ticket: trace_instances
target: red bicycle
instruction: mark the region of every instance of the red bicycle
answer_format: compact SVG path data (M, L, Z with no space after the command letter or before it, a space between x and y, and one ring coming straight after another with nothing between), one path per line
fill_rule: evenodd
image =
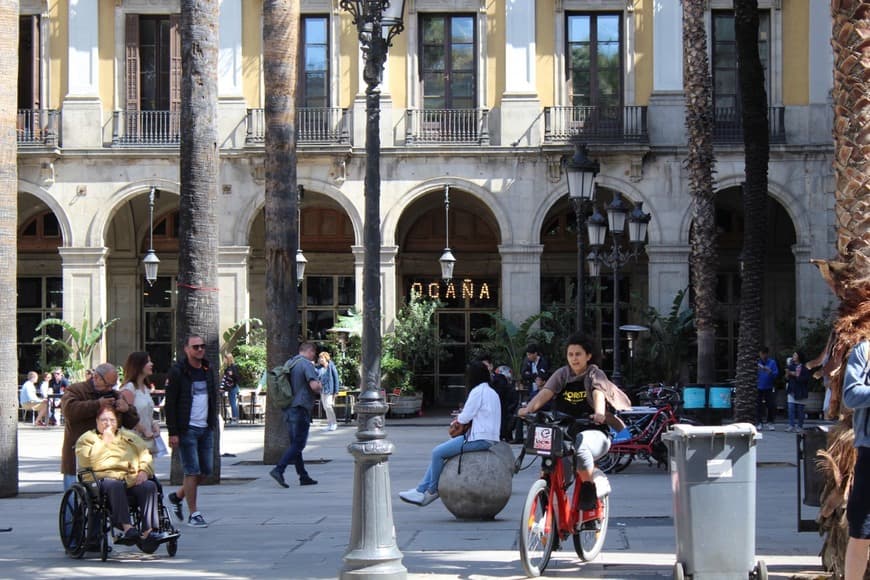
M522 418L528 425L529 435L517 461L518 468L526 452L541 457L541 477L532 484L525 501L520 526L520 556L525 573L530 577L540 576L548 565L553 550L557 548L572 535L575 550L581 561L591 561L600 553L605 541L608 525L610 484L603 472L596 468L594 477L598 495L597 506L591 510L579 510L580 485L575 485L573 491L568 491L575 478L573 439L568 435L576 419L561 413L540 411Z

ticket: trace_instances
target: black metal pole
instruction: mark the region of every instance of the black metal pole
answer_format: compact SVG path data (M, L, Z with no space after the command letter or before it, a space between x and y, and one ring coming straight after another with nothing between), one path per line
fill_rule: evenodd
M344 579L359 578L386 578L405 579L407 575L396 540L390 499L391 489L387 462L394 449L393 444L386 440L385 415L388 409L380 387L381 334L380 235L380 92L378 88L386 61L388 42L382 35L381 20L382 12L377 10L366 33L360 27L360 41L365 55L364 78L366 85L366 169L364 185L365 205L363 236L364 252L363 280L362 369L363 384L358 404L356 441L348 447L355 460L351 536L340 577Z
M577 247L577 283L575 291L575 328L577 332L583 333L584 329L585 301L585 277L584 266L585 242L583 231L585 227L586 216L585 213L586 209L583 200L579 198L574 198L573 200L576 223Z
M620 263L623 257L620 252L620 242L621 234L612 233L613 241L613 248L612 253L613 261L612 265L613 277L613 371L611 379L617 386L622 386L622 380L620 354L619 331L620 322L619 307L619 273Z

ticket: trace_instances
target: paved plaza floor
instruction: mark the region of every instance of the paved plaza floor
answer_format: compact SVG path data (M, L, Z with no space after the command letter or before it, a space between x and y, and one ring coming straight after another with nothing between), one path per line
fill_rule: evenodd
M280 488L267 474L269 467L262 465L263 425L241 425L223 430L222 451L235 456L222 458L223 484L201 488L199 505L210 527L199 530L182 525L177 556L169 558L164 549L147 556L133 547L116 546L105 563L93 554L79 561L67 557L59 542L57 519L63 478L58 471L62 428L36 428L24 423L19 430L20 496L0 500L0 527L13 527L12 532L0 534L0 578L154 577L204 579L282 578L297 579L337 578L349 540L352 506L353 459L346 448L354 439L355 425L341 425L337 432L323 432L321 422L314 423L306 455L311 476L320 481L318 486L299 487L291 467L287 473L290 489ZM446 438L447 415L387 420L388 439L396 445L389 463L393 519L408 578L457 579L524 578L517 547L520 512L527 491L538 472L535 465L514 477L512 497L506 507L493 522L457 521L438 501L422 509L399 501L396 494L417 484L426 467L432 446ZM671 479L666 470L636 462L622 473L612 475L611 520L604 551L594 563L580 564L570 543L555 554L545 576L556 578L671 578L675 555ZM817 533L797 533L796 436L786 432L765 432L758 443L756 555L767 563L772 578L813 578L822 575L818 553L822 542ZM168 482L169 458L157 459L158 475ZM709 533L714 536L742 531L724 529L710 518ZM813 518L812 508L804 508L803 518Z

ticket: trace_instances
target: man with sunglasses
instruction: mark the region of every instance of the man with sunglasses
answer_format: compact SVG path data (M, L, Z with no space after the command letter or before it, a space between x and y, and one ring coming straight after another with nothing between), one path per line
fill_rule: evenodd
M64 490L68 489L76 480L76 466L75 445L80 436L89 429L93 429L97 417L104 407L113 407L119 413L123 427L131 429L140 421L135 407L131 406L113 389L118 379L118 372L112 364L104 363L94 368L90 379L66 387L61 402L61 408L65 420L61 470L64 475Z
M201 336L193 334L187 337L184 343L184 355L170 368L164 407L170 447L180 452L184 475L182 486L168 496L178 522L184 520L182 503L186 498L189 511L188 526L203 528L209 526L197 506L197 488L213 470L213 434L217 427L217 394L215 377L209 362L205 357L206 344Z
M53 368L47 387L49 392L56 397L60 397L70 385L61 368ZM56 409L59 408L59 398L49 398L49 425L56 425ZM91 378L86 376L86 380Z

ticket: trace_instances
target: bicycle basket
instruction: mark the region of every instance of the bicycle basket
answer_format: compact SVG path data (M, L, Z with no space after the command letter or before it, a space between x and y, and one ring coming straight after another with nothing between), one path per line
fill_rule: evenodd
M551 425L537 424L529 426L524 446L526 453L530 454L555 457L559 457L563 455L564 451L562 430L556 425Z

